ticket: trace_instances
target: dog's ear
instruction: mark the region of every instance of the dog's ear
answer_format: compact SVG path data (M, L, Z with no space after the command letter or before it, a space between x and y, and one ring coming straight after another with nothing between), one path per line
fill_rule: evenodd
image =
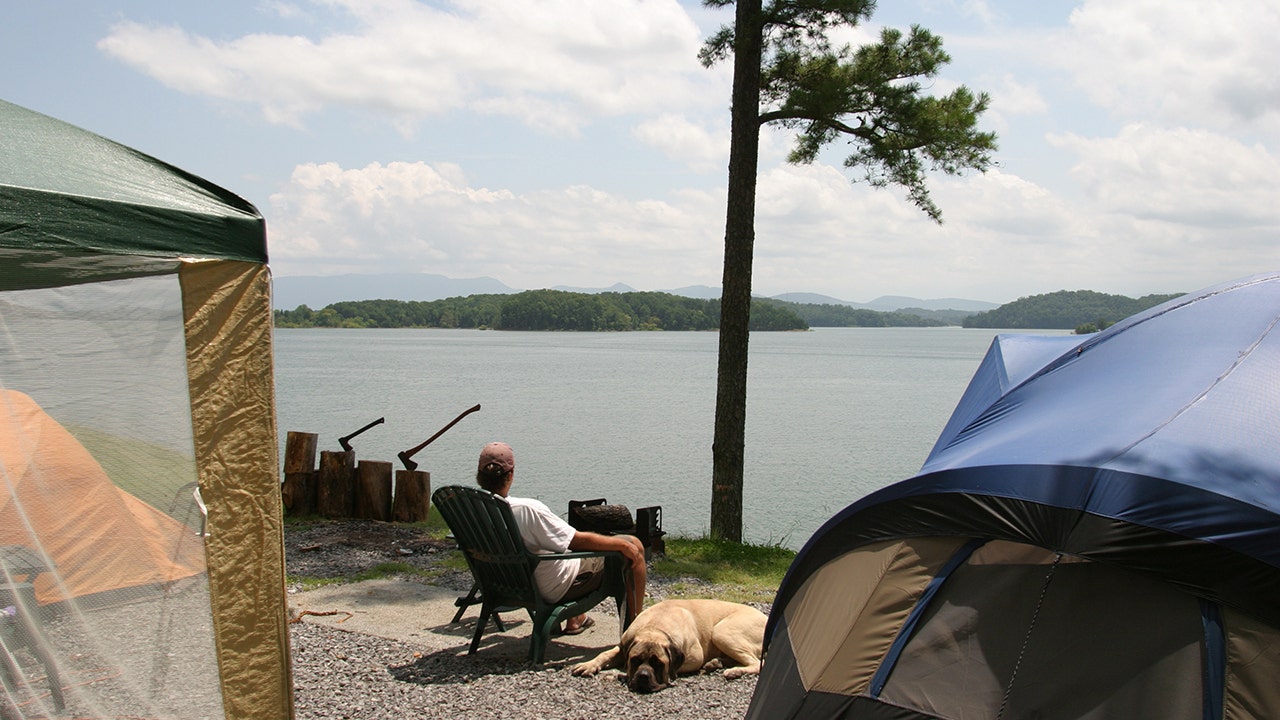
M616 667L621 668L626 674L629 679L633 675L634 669L632 665L632 654L636 647L636 643L635 638L624 637L620 641L618 647L619 648L618 659Z
M668 643L669 662L667 671L668 677L667 683L674 683L677 678L685 660L685 656L681 649L674 644Z

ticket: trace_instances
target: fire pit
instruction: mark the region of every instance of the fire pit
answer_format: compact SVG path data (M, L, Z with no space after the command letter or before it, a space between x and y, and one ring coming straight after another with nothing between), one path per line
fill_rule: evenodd
M638 509L633 520L630 510L625 505L609 505L604 497L590 500L569 502L568 523L577 530L607 534L631 534L639 538L645 548L647 560L655 553L665 554L661 515L661 506L652 506Z

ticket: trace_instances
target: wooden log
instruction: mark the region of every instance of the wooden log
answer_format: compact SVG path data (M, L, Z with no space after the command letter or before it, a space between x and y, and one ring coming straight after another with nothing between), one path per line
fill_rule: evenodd
M294 472L286 473L282 489L282 497L283 507L286 515L296 517L303 517L316 514L318 475L318 471L313 470L305 472Z
M357 478L354 505L354 518L390 521L392 506L392 462L360 460L357 466Z
M317 479L316 460L318 441L318 434L288 431L284 459L284 480L281 487L282 502L284 513L289 516L299 517L315 514L316 508Z
M287 435L284 464L284 472L286 476L291 473L310 472L316 470L316 456L318 444L318 435L314 433L308 433L289 431Z
M352 517L354 499L355 455L354 451L321 451L316 496L317 513L323 517L333 519L348 518Z
M395 474L395 486L392 516L394 522L421 522L427 519L430 506L430 473L426 471L397 470Z
M571 516L576 515L576 522L570 522L571 526L586 531L601 533L633 533L635 528L629 508L624 505L593 504L580 506L571 509Z

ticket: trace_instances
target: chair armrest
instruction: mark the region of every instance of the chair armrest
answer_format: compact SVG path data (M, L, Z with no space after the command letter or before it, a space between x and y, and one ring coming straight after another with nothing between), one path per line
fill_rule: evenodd
M531 553L538 561L553 560L562 560L578 558L601 557L616 556L620 557L623 555L618 551L570 551L572 552L545 554L535 554Z
M562 560L591 558L596 557L605 558L614 557L619 559L625 568L627 561L620 551L569 551L571 552L560 553L542 554L528 553L528 556L534 560L534 566L542 562Z

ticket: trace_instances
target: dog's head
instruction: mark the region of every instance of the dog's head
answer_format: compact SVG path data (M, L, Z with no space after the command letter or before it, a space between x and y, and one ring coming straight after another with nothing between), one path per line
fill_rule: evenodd
M665 632L653 632L637 636L626 646L622 648L624 657L627 683L632 691L645 693L658 691L674 683L685 658L679 646Z

